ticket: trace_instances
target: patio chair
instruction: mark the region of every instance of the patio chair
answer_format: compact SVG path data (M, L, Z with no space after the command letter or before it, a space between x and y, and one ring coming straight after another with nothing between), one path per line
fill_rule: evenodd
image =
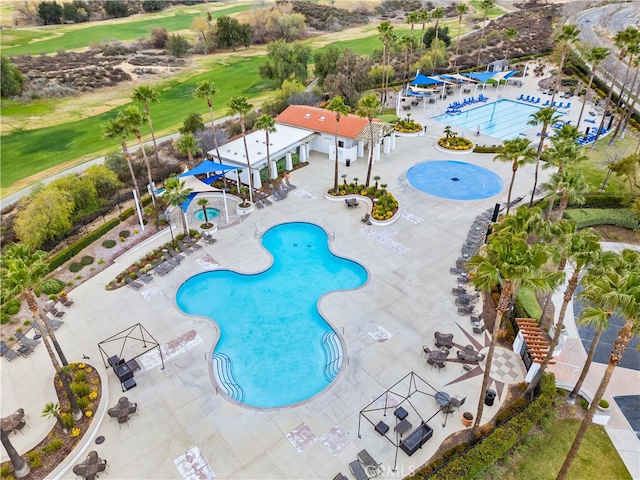
M377 476L381 472L380 467L380 463L375 461L365 448L357 454L358 460L364 468L368 476L373 477Z
M179 262L185 258L185 256L178 253L173 247L169 247L168 249L169 253L173 258Z
M482 321L483 317L483 313L481 312L480 314L476 316L472 315L470 318L471 322L474 323L479 323Z
M459 306L458 309L458 314L463 316L472 314L474 311L475 305L468 305L464 306Z
M26 358L26 357L32 353L33 353L33 348L26 345L20 345L17 350L17 353Z
M217 242L217 239L216 239L212 236L209 234L203 233L202 236L203 241L209 245L212 245Z
M367 224L367 225L371 225L370 215L371 214L367 213L361 218L361 222Z
M191 247L196 250L198 250L202 249L202 246L197 243L197 240L195 240L190 237L184 237L184 241Z
M161 268L157 261L158 260L153 260L151 263L153 269L155 273L161 276L164 276L167 272Z
M348 480L348 478L340 472L332 479L334 480Z
M143 287L143 284L133 280L127 273L125 276L125 281L129 287L130 287L137 291L138 290Z
M259 200L255 200L254 202L257 208L259 209L263 209L264 207L263 203Z
M473 327L473 333L476 334L484 334L482 333L486 330L486 326L484 325L483 325L480 327Z
M18 332L17 331L16 336L21 344L26 345L30 347L34 347L37 346L40 342L40 340L32 339L26 337L22 332Z
M349 468L351 472L355 477L358 480L367 480L370 478L369 477L358 460L354 461L349 464Z
M152 277L150 275L143 273L137 268L135 268L134 271L134 273L138 279L142 280L143 282L148 283L152 280Z
M54 318L48 311L46 315L46 320L54 331L58 329L63 323L64 325L64 321ZM45 319L42 320L45 321Z
M269 198L265 196L262 200L265 206L271 206L274 204L268 199Z
M161 258L162 260L170 265L175 268L175 267L179 266L180 262L175 259L169 255L162 255Z
M60 317L64 316L66 312L56 309L55 306L51 306L48 311L48 313L50 313L55 317Z
M170 264L162 259L159 263L159 266L164 269L166 273L170 272L174 267Z
M459 410L460 407L465 403L466 399L466 397L462 398L457 395L453 395L449 403L450 406Z
M5 341L0 341L0 356L4 357L10 362L14 359L18 357L18 354L14 351L9 348L4 342Z
M180 240L177 241L177 242L181 252L186 253L187 255L191 255L189 254L194 253L195 250L191 248L192 247L186 245Z

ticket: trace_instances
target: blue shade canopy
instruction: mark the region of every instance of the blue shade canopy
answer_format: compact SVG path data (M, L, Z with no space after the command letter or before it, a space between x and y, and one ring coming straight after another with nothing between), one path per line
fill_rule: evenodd
M192 176L197 175L206 174L216 172L224 172L232 170L238 170L239 167L235 167L226 165L208 160L204 160L204 161L192 169L180 175L180 177Z
M419 86L424 85L431 85L440 84L444 83L444 81L439 79L437 79L420 74L418 74L410 84L411 85Z
M515 75L521 71L519 70L514 70L509 72L503 77L506 79L507 79Z
M485 83L494 76L498 72L473 72L475 73L471 73L463 74L469 77L477 80L483 83Z

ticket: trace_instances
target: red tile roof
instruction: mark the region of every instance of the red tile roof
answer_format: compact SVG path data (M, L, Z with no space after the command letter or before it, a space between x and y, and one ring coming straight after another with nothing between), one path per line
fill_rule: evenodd
M301 105L291 105L274 119L279 123L318 132L333 134L335 133L336 121L335 114L331 111L316 107ZM355 139L368 125L368 119L352 114L340 117L338 135L342 137Z

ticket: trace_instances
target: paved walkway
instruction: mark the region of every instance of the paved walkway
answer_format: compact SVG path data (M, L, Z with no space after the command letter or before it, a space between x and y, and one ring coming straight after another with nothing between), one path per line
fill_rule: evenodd
M433 417L434 437L412 456L398 452L397 472L391 472L397 449L365 423L358 439L359 411L410 372L414 372L439 389L466 398L466 408L474 413L480 394L482 365L466 373L458 363L450 362L444 370L425 366L422 345L433 345L434 331L454 333L454 343L487 345L488 334L474 335L468 317L458 316L451 290L457 282L450 272L475 216L506 200L506 189L496 197L473 201L454 201L431 197L412 188L404 178L408 168L421 161L454 157L494 170L508 185L512 168L488 155L446 156L433 147L444 126L429 124L426 136L397 139L395 152L383 154L372 170L398 199L403 213L395 223L385 227L365 226L359 221L368 208L347 209L343 202L331 202L323 197L333 178L333 160L314 153L308 166L292 173L291 182L299 186L287 199L253 213L238 224L217 232L218 242L187 257L177 269L165 277L157 277L139 292L126 288L108 292L103 288L115 275L154 246L170 239L167 230L70 293L76 304L67 310L64 324L57 335L70 361L83 361L83 355L108 378L107 406L113 406L122 394L117 377L103 367L97 343L139 322L157 339L166 355L164 371L151 356L145 358L135 376L137 387L125 393L140 409L125 427L103 417L94 434L106 437L102 445L94 445L92 436L83 447L109 460L109 478L127 479L148 478L332 478L339 472L349 475L348 465L364 447L384 466L384 477L405 476L429 460L444 439L462 428L460 410L445 420L432 397L419 405L419 411L409 411L412 419ZM184 315L175 304L175 292L189 276L218 267L249 273L268 267L270 258L260 246L259 234L274 225L290 221L315 222L334 236L330 246L336 254L358 261L367 268L370 277L366 285L355 291L333 293L320 300L319 309L344 340L346 358L340 374L326 390L300 405L266 411L243 407L230 401L215 390L211 373L211 353L220 332L211 320ZM30 416L25 434L10 437L21 453L44 437L52 425L39 414L46 402L53 400L52 371L45 349L40 347L29 358L0 363L3 417L22 407ZM505 352L493 385L522 381L522 367L518 358ZM513 196L527 196L533 184L533 165L518 170ZM340 171L349 177L366 178L366 160L359 159ZM493 407L485 407L483 422L494 416L505 396L501 393ZM75 478L70 468L78 460L68 459L67 470L56 478ZM129 346L122 356L130 358L139 352Z

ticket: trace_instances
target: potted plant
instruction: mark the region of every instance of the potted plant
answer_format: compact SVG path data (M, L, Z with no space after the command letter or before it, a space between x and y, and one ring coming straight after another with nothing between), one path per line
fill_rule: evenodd
M611 417L611 411L609 402L605 399L601 399L598 404L592 422L601 425L606 425Z
M462 416L462 422L465 427L471 427L474 417L472 413L468 412L464 412Z
M66 291L62 291L58 293L58 298L60 302L64 304L64 303L68 301L68 297Z
M240 187L240 193L243 200L240 204L236 205L236 214L240 216L249 214L253 211L254 207L253 203L249 202L246 198L246 196L249 191L248 187Z

